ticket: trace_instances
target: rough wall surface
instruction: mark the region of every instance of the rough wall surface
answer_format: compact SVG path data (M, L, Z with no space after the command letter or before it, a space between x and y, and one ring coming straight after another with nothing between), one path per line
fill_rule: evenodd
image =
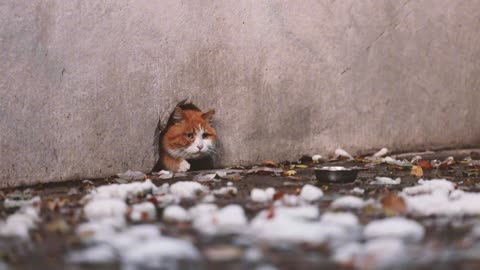
M477 108L480 98L480 1L423 0L307 1L264 1L90 0L2 0L0 8L0 186L101 177L129 169L148 170L154 165L153 135L159 117L165 118L179 100L189 97L203 109L215 108L217 128L221 139L220 164L254 163L264 159L282 160L298 158L300 154L318 153L325 154L339 146L353 152L385 146L398 150L422 149L432 147L472 145L480 142L480 112Z

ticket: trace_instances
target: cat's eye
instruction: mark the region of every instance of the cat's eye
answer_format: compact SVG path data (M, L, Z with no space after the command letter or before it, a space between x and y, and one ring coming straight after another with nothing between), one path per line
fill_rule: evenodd
M185 136L189 139L193 139L194 135L193 133L186 133Z
M203 139L206 139L210 137L212 135L208 133L204 133L203 135Z

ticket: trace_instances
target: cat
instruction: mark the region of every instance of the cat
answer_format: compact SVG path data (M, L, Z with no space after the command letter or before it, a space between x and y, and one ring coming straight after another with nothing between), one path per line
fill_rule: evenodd
M213 155L215 152L215 147L217 136L216 130L212 125L212 118L216 110L210 110L206 112L202 112L198 107L191 103L187 103L187 98L177 104L170 116L165 127L159 137L159 159L154 167L152 171L167 170L175 172L185 172L189 170L208 169L213 169Z

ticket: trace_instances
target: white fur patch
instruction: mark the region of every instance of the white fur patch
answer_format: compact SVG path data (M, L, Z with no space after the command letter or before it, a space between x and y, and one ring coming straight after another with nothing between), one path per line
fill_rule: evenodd
M189 170L190 168L190 164L185 160L183 160L179 165L178 172L185 172Z

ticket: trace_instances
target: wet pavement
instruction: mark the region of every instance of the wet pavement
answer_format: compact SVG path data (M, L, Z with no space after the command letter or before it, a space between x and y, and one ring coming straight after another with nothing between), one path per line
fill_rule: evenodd
M456 186L446 191L453 202L456 192L461 195L480 192L480 158L477 150L461 150L427 153L396 156L391 160L380 158L358 158L354 160L323 160L318 163L304 157L301 162L266 163L255 169L238 167L221 170L192 172L174 175L148 175L138 180L111 178L41 185L25 188L1 190L0 219L4 221L16 213L23 213L21 203L39 212L26 238L1 229L6 224L0 222L0 269L319 269L387 268L392 269L475 269L480 267L480 210L459 206L457 215L432 207L433 214L428 214L429 208L415 207L416 191L410 195L409 187L419 186L419 179L442 179ZM353 183L332 183L316 181L313 168L322 166L365 167ZM155 190L140 188L124 196L118 191L107 190L106 197L98 198L100 186L144 182L148 178L156 186ZM126 235L128 229L142 224L151 224L142 234L153 228L157 230L151 238L171 245L155 246L149 235L126 241L122 249L111 238L132 239ZM116 232L103 237L105 227L83 231L78 228L83 224L98 224L113 217L125 225L107 225ZM92 206L93 210L87 210L87 205L93 201L112 198L126 202L126 208L115 208L109 204ZM387 219L401 217L400 222L373 229L373 236L367 232L372 221ZM204 189L195 189L192 194L188 194L190 186L174 190L174 183L194 180ZM192 207L199 205L214 204L218 209L195 216ZM326 213L350 213L345 217L333 216L333 223L326 224ZM377 183L376 176L388 177L387 182L401 178L400 184ZM324 237L322 231L344 226L343 235L333 232ZM410 231L400 226L405 220L414 222ZM90 257L81 252L100 246L98 250L91 251L98 256ZM288 226L304 226L306 235L300 233ZM433 186L425 202L429 204L437 187ZM303 190L309 184L318 187L323 194L319 195L318 190ZM240 209L221 210L230 205L240 205ZM141 253L142 243L153 245ZM260 189L257 196L251 197L252 189ZM164 210L172 205L179 205L182 209L172 209ZM294 213L281 214L284 209L293 209ZM212 215L212 220L202 221L204 215ZM145 262L159 257L163 259L152 263ZM103 251L109 259L99 260ZM173 250L174 255L168 254L165 250ZM275 188L269 196L268 188ZM473 198L471 204L480 203ZM149 204L134 208L144 202ZM342 205L338 198L345 198ZM29 201L37 196L39 200Z

